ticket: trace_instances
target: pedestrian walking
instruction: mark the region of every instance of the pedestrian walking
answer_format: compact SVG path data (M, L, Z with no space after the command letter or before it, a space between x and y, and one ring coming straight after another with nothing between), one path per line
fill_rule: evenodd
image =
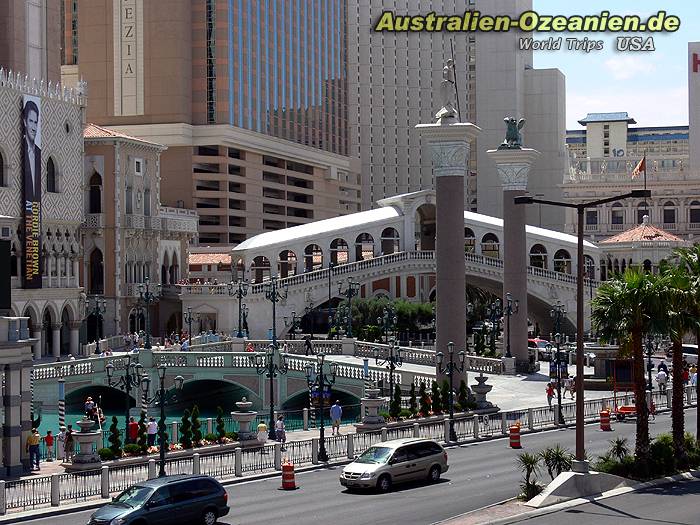
M311 340L311 335L307 335L305 338L305 344L304 342L305 350L305 355L308 357L309 353L313 354L313 350Z
M659 371L663 370L668 376L668 368L663 359L659 362L658 367L658 371Z
M340 404L339 400L336 400L334 405L332 405L330 411L330 415L332 423L332 435L340 434L340 427L342 415L342 408Z
M571 399L573 399L573 395L572 380L570 377L566 377L563 381L563 387L564 387L562 396L565 397L567 392L571 393L570 394Z
M549 407L551 408L552 404L552 400L554 396L554 388L551 382L547 384L546 389L546 394Z
M71 425L69 425L66 432L65 441L65 461L69 461L72 462L74 454L75 446L73 432Z
M659 369L659 371L656 376L656 379L660 392L665 392L666 390L668 377L667 372L662 369Z
M54 450L53 451L54 445L54 437L51 430L48 430L44 438L44 440L47 452L46 453L46 462L53 462Z
M286 442L286 427L284 421L284 415L279 415L277 420L275 423L275 432L276 440L282 443L282 451L286 450L284 446Z
M683 385L686 386L689 384L690 376L689 367L685 367L682 373L682 377Z
M130 417L130 420L128 426L128 435L127 433L129 443L137 443L139 424L135 421L134 417Z
M40 469L40 458L39 460L40 452L39 450L40 446L41 436L36 428L32 428L31 432L27 438L26 445L26 451L29 455L30 467L31 470L34 470L34 466L37 471L41 470Z
M150 416L147 426L147 442L149 447L155 446L155 442L157 431L157 424L154 418Z
M64 425L59 428L59 432L57 436L57 458L59 461L63 461L65 456L65 449L66 429Z

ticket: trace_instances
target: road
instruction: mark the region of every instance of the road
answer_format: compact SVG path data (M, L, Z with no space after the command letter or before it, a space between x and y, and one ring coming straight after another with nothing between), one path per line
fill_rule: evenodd
M693 501L700 493L700 481L687 481L643 490L578 506L535 518L522 520L517 523L537 523L537 525L588 525L592 523L599 525L616 525L622 523L626 525L670 524L679 525L697 525L700 521L698 513L697 500Z
M505 438L448 449L450 469L437 485L417 484L397 487L390 494L364 493L349 493L341 489L337 478L342 467L335 467L297 474L296 480L301 489L294 491L280 491L280 477L227 486L231 514L219 522L229 524L251 524L263 522L292 524L305 523L332 523L336 525L366 523L393 525L398 524L429 524L514 497L518 494L521 474L516 465L516 456L521 452L510 448ZM613 432L600 432L597 425L586 426L586 451L593 457L609 449L609 440L625 436L633 447L635 424L631 422L615 423ZM576 432L571 428L560 430L522 436L523 451L537 452L545 447L557 444L573 449ZM43 525L54 524L58 525L87 523L91 512L83 512L74 514L34 520L28 522ZM652 436L670 430L670 412L657 416L651 427ZM695 428L695 408L686 410L686 428ZM546 482L550 479L544 471L540 479Z

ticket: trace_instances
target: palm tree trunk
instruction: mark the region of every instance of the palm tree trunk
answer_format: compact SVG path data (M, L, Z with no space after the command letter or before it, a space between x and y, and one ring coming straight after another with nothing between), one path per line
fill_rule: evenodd
M696 408L697 406L696 422L697 426L696 431L696 439L700 442L700 374L697 375L699 376L696 382ZM696 345L700 345L700 328L696 328ZM700 361L698 364L700 365Z
M641 330L635 329L632 333L633 363L633 373L636 413L636 432L635 455L638 461L644 466L648 466L649 462L650 447L649 430L649 415L647 407L646 394L646 381L644 375L644 363L642 335Z
M672 432L674 448L677 461L681 464L683 463L682 458L685 458L684 441L684 389L682 376L683 372L682 347L682 341L679 339L673 341L672 356L672 363L673 367L672 374Z

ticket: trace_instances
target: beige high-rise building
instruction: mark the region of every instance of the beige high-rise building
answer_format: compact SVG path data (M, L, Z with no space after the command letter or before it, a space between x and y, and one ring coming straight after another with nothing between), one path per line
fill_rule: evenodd
M64 0L64 78L75 81L82 76L89 85L88 120L168 147L161 157L161 200L165 205L198 209L200 219L198 236L201 244L237 244L250 235L356 211L360 205L359 164L347 155L347 118L345 29L338 21L344 18L345 0L330 0L327 10L319 11L312 0L289 2L282 0L216 2L212 0Z

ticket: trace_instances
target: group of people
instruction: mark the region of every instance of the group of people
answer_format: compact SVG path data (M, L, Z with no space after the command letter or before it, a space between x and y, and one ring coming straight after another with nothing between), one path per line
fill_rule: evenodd
M158 429L158 425L154 417L150 417L146 423L147 446L151 447L155 446ZM127 430L126 444L135 444L138 442L139 424L134 417L130 417Z
M663 359L662 359L657 366L657 373L655 378L659 389L661 392L665 392L671 375L669 373L668 367ZM682 378L683 386L693 385L694 387L697 383L697 367L695 364L691 365L684 361L683 364Z
M55 437L50 429L43 438L44 443L46 447L46 454L45 461L50 462L54 462L54 446L56 449L56 459L62 461L71 462L75 453L75 442L72 428L72 424L67 426L61 426L58 433ZM26 452L29 454L30 466L31 471L40 471L40 459L41 453L40 448L42 437L37 428L33 428L26 442Z
M575 376L573 377L569 377L563 378L561 382L562 390L562 397L566 398L567 391L570 395L570 399L573 400L576 392L576 380ZM558 386L558 382L548 382L545 391L549 407L553 406L552 405L552 401L556 393L556 390Z

